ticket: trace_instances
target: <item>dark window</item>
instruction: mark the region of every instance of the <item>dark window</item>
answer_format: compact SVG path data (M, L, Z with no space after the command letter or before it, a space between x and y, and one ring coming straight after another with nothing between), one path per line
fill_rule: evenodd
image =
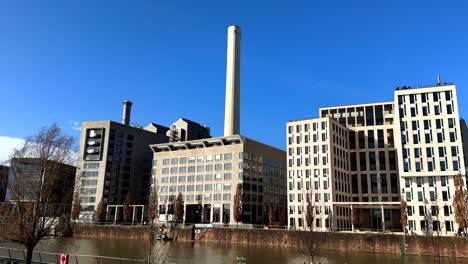
M367 176L366 174L362 174L361 177L361 189L362 193L368 193L368 185Z

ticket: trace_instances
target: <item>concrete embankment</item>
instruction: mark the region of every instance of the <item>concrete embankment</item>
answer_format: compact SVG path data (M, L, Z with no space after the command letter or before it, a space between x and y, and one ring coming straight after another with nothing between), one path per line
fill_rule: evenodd
M307 232L279 230L213 228L215 229L202 229L196 236L196 241L201 242L234 243L250 245L299 248L310 245L313 243L327 250L350 251L401 254L403 246L403 236L390 234L349 233L335 232ZM462 257L468 257L468 239L465 238L453 237L406 236L407 254L416 255L424 255ZM148 239L149 229L147 226L109 226L79 225L74 227L74 237L81 238L114 238L137 239ZM192 236L190 228L176 228L175 235L177 241L191 241Z

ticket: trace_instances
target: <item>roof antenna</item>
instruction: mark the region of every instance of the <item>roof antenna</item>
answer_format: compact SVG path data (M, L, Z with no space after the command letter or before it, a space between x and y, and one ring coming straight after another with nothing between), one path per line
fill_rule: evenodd
M440 86L441 85L440 74L438 74L437 77L437 86Z

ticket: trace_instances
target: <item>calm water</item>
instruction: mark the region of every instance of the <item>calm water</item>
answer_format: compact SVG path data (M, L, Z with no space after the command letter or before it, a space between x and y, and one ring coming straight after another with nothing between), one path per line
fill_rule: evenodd
M275 264L286 263L290 264L295 263L301 264L308 260L298 250L269 247L249 246L213 243L202 243L178 242L172 244L168 259L168 263L175 263L179 264L192 263L208 264L223 263L262 263ZM66 252L71 254L112 256L117 257L137 259L144 259L146 255L147 242L136 240L108 240L72 239L60 238L47 240L37 246L36 250L51 252ZM403 257L398 255L351 252L346 253L330 251L322 251L315 261L323 263L376 263L380 264L393 263L413 263L417 264L421 263L437 263L434 258L430 257L406 256ZM468 263L468 259L451 259L445 258L442 263ZM97 263L96 261L88 259L89 260L80 260L79 263ZM241 256L244 262L238 262ZM9 246L5 244L0 244L0 246Z

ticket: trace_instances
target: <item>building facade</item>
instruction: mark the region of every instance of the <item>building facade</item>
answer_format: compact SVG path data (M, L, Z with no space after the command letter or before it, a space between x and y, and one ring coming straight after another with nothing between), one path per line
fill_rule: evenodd
M93 220L98 205L101 201L106 205L122 205L128 195L132 204L143 205L147 204L151 186L152 153L149 144L166 143L170 141L178 142L188 140L210 137L210 128L189 120L181 118L171 125L171 129L162 125L151 123L144 128L130 125L130 115L132 103L124 100L123 107L122 123L107 121L83 122L81 130L78 158L78 165L77 180L80 187L79 193L81 209L80 218L84 220ZM120 221L124 218L122 210L118 211L118 206L110 206L106 218ZM137 217L136 221L141 221L142 207L137 207L135 213Z
M404 190L404 198L408 204L408 221L409 229L419 233L431 233L440 229L445 233L454 232L457 228L454 219L452 201L455 193L454 176L461 173L465 178L466 174L465 169L459 112L455 85L444 85L434 87L414 89L404 89L395 91L395 105L398 110L395 115L395 126L398 157L401 165L399 168L400 184Z
M14 202L18 200L22 202L30 202L47 201L51 214L59 213L70 213L74 190L75 190L75 183L76 167L66 164L54 161L47 161L37 158L11 158L8 180L9 184L5 201Z
M176 198L179 193L183 196L185 210L184 219L185 223L199 223L232 224L236 223L233 217L234 199L237 185L241 183L243 192L242 202L243 210L243 223L260 224L268 223L268 213L270 207L275 213L275 221L280 222L282 209L285 216L286 203L286 179L285 152L272 147L238 135L174 143L156 144L151 146L154 153L153 168L153 189L158 192L160 208L159 213L159 221L163 222L172 220Z
M335 227L346 228L351 226L349 219L350 209L334 203L351 201L350 189L349 158L349 153L347 140L349 131L335 120L329 117L289 122L287 126L288 166L288 227L302 229L311 225L317 230L331 230ZM306 223L307 207L313 208L314 223Z
M5 201L8 184L8 181L9 167L7 166L0 165L0 203Z
M439 230L444 234L449 234L457 229L453 217L453 209L451 205L455 189L453 181L455 175L459 173L466 177L465 160L461 136L461 131L455 85L438 85L431 87L411 89L406 87L395 91L393 102L378 103L321 108L320 113L321 118L293 121L287 123L288 169L288 207L289 211L288 224L290 228L305 228L304 220L307 213L304 203L305 199L300 197L304 187L313 186L312 190L319 193L326 192L328 185L313 182L306 177L313 174L308 170L315 170L315 151L322 149L321 155L326 155L324 144L329 145L333 149L332 156L328 157L331 166L338 164L337 160L344 154L345 162L349 166L343 166L342 176L331 169L331 181L344 176L344 188L340 191L340 183L332 183L331 194L324 197L316 194L323 199L317 203L330 206L325 217L329 219L327 229L340 230L353 228L401 230L399 204L402 198L408 202L408 229L419 234L428 233ZM336 151L332 141L324 142L314 138L315 127L320 128L321 122L324 128L332 127L325 133L340 135L340 129L346 135L343 142L338 145L343 149ZM346 218L339 220L342 214L339 210L344 210ZM355 222L351 228L349 222L353 217ZM315 216L322 211L315 209ZM349 208L337 210L338 206ZM350 211L354 208L352 217Z
M389 202L399 202L400 198L397 157L394 136L393 102L377 103L321 108L320 113L322 117L327 116L336 120L349 130L348 144L351 180L351 191L352 201L356 210L356 220L355 227L360 228L377 230L382 229L399 229L400 211L395 205L386 204ZM383 209L381 203L386 203Z
M80 168L77 175L80 187L81 219L94 220L95 211L100 201L107 205L121 205L128 194L135 204L146 204L151 182L151 162L152 152L148 145L168 141L166 133L169 129L151 124L143 129L111 121L98 121L96 122L83 122L81 131L78 168ZM114 212L108 212L108 217L112 219Z

